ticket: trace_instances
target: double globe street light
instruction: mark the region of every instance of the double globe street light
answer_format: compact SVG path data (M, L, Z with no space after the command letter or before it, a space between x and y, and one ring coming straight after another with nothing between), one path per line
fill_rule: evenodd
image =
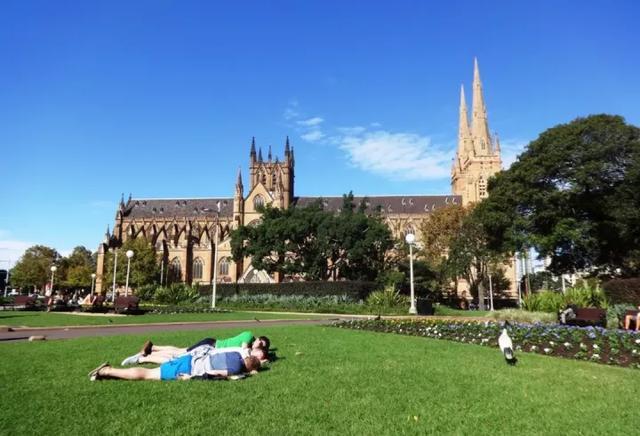
M410 294L411 304L409 310L409 314L415 315L417 312L415 297L414 288L413 260L413 255L412 248L415 241L415 235L412 233L408 233L405 238L405 240L409 246L410 254L409 252L410 268Z

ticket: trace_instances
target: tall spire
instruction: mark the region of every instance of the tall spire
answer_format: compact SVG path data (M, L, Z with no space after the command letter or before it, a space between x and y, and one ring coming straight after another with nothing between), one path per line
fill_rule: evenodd
M285 151L285 158L286 158L290 151L290 144L288 135L286 136Z
M272 156L271 145L269 145L268 152L268 161L271 162L272 160Z
M241 171L241 169L239 166L237 180L236 186L241 188L243 187Z
M255 137L255 136L252 137L250 153L250 158L252 161L255 160L256 156Z
M467 109L465 96L464 91L464 86L461 84L460 95L459 120L458 154L458 158L462 159L467 154L468 150L468 146L470 142L471 137L469 129L468 118L468 113Z
M263 162L263 160L261 148L259 148L258 153L258 162Z
M473 135L475 149L478 154L488 154L490 147L490 141L487 118L486 108L483 97L482 87L479 70L477 58L474 58L473 100L472 115L472 137Z

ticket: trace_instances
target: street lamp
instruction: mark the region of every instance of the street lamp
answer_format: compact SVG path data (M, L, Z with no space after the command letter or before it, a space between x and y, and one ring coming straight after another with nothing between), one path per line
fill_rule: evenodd
M409 313L413 315L417 314L414 290L414 285L413 262L413 257L412 248L415 241L415 235L412 233L408 233L405 238L406 241L409 246L410 252L409 256L410 262L410 295L411 303Z
M91 275L92 280L91 293L91 297L93 297L94 289L96 275L97 274L93 273Z
M115 304L116 286L117 268L118 252L117 248L114 248L114 258L113 277L112 296L112 300Z
M216 294L218 263L218 240L219 236L218 231L218 225L216 225L216 229L214 243L215 243L214 250L213 272L212 287L212 293L211 308L215 310L216 304Z
M55 266L51 266L50 271L51 269L51 296L53 299L53 294L54 282L55 272L57 271L57 267L54 265Z
M128 295L129 284L130 266L131 259L134 255L134 253L131 249L126 252L127 259L128 257L127 272L126 278L125 293L125 297L129 296Z

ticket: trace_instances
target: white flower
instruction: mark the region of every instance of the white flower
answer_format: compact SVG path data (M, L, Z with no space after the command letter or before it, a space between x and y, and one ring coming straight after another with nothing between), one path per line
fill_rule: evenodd
M530 349L531 351L535 351L539 348L535 345L532 345Z
M635 342L636 344L640 344L640 339L636 339Z
M551 346L555 346L555 342L554 341L550 341L549 344Z
M566 341L563 345L567 348L570 348L571 347L571 343L567 342Z
M580 347L582 350L586 350L587 349L587 345L583 343L580 343Z
M590 358L595 360L600 359L600 358L599 354L595 353L591 356L592 357Z
M599 349L599 346L597 344L593 344L593 348L595 349Z
M550 348L544 348L544 353L548 354L552 352L553 350Z

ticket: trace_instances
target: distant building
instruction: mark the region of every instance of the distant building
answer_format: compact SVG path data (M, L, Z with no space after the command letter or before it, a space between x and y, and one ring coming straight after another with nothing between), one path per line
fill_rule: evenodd
M99 245L96 286L98 293L108 286L104 283L105 253L118 247L129 238L147 238L155 247L164 272L163 282L210 283L213 277L213 268L217 268L218 282L269 282L280 281L284 278L254 270L249 262L235 263L231 258L230 231L242 225L252 225L259 222L261 215L257 210L260 206L268 204L276 207L305 206L318 199L322 198L326 210L338 211L342 204L342 197L297 197L295 190L295 163L294 150L287 137L285 141L283 158L273 157L270 146L265 159L261 148L256 148L255 137L250 143L248 189L246 195L241 172L238 173L233 197L217 198L170 198L164 199L122 198L117 211L113 231L107 230L103 242ZM379 207L394 237L401 238L408 233L415 233L419 241L419 228L422 222L427 221L431 212L448 204L467 204L479 201L487 195L486 185L488 178L500 170L501 163L498 139L490 135L477 60L474 65L473 100L470 127L464 93L461 89L458 147L453 165L451 180L453 195L425 195L367 196L371 210ZM215 243L219 243L217 265L213 265ZM508 277L515 284L515 277ZM356 203L363 197L356 197Z

